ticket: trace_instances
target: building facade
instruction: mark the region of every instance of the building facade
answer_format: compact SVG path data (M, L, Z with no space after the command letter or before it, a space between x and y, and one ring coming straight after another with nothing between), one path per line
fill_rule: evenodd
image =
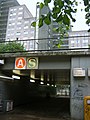
M73 31L69 32L69 41L68 39L69 43L69 48L88 48L90 43L89 40L90 42L90 36L89 38L90 34L88 31L84 30L82 31Z
M37 44L38 42L37 46L39 46L37 48L41 50L43 49L47 50L46 49L50 50L51 49L56 49L59 47L57 45L61 43L60 37L60 33L55 31L55 29L57 29L60 25L52 20L51 19L51 24L50 25L46 25L43 21L43 26L39 28L38 25L38 20L42 15L46 16L50 11L50 9L46 6L44 6L40 11L40 8L38 4L37 3L36 10L36 22L37 20L36 25L35 39L38 39ZM61 48L69 48L69 46L68 39L63 39L62 43L60 47Z
M23 44L24 44L25 49L29 50L30 49L34 49L34 39L33 41L34 37L34 29L36 29L32 27L31 24L35 18L33 16L26 6L24 5L19 5L21 6L10 7L9 12L7 25L6 40L7 41L12 41L17 40L21 42Z
M38 19L42 16L40 15L44 15L44 16L51 10L46 6L44 6L40 11L40 7L38 3L36 6L36 27L35 32L36 46L35 48L41 50L45 50L43 49L47 50L45 49L50 49L50 43L51 45L50 40L50 39L52 35L51 31L52 32L51 30L52 24L51 22L51 25L46 25L43 21L43 26L39 28L38 23L39 23Z
M63 27L62 23L61 25L55 22L52 22L52 35L53 41L52 39L51 49L59 49L58 45L60 44L60 49L61 49L65 48L63 49L67 48L65 49L69 48L68 39L66 38L62 38L62 30L61 33L54 30L58 28L58 27L63 28ZM68 32L66 33L67 35L64 36L67 36L68 35Z
M7 25L8 15L9 7L16 6L20 4L16 1L18 0L0 0L0 41L4 41L6 37L6 31Z

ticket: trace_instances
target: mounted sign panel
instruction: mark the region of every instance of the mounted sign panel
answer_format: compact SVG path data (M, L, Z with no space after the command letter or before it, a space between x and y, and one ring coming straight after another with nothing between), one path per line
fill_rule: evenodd
M26 67L26 58L24 57L19 57L15 59L15 69L25 69Z
M31 57L27 58L27 69L38 69L38 58L36 57Z
M4 64L4 60L0 60L0 64Z
M73 68L73 76L76 77L85 77L85 69L81 68Z
M88 75L90 78L90 68L88 68Z
M15 60L15 69L38 69L38 57L17 57Z

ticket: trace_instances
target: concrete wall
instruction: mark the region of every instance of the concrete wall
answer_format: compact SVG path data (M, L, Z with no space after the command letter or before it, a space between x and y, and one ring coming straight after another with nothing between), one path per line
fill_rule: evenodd
M44 57L38 57L39 61L38 65L38 69L70 69L70 57L65 57L57 56L53 57L55 56L46 56ZM15 69L15 58L11 58L9 59L8 57L6 60L5 58L5 64L2 66L2 70L11 70Z
M90 68L90 57L86 56L88 57L81 57L77 56L79 57L72 57L71 62L71 117L76 119L77 120L83 120L84 116L84 96L90 96L90 78L88 76L88 68ZM74 77L73 74L73 68L81 68L85 69L85 77Z
M39 58L39 69L70 69L70 57L66 57L54 56L56 57L52 56L46 56L48 57L43 57Z
M90 77L88 75L88 68L90 68L90 57L88 56L76 56L69 58L71 57L54 56L48 56L40 57L39 55L39 69L42 70L60 70L70 70L71 68L71 79L70 77L71 90L70 107L71 117L77 120L83 120L84 116L84 96L86 96L90 95ZM23 81L28 78L22 78L22 82L18 81L13 82L9 83L8 82L0 81L1 82L0 87L1 85L0 89L5 96L2 97L5 99L13 99L10 96L12 95L9 93L11 92L10 90L11 88L13 92L12 93L13 97L17 104L20 101L26 101L27 97L30 99L30 95L33 93L34 95L38 94L35 92L38 90L38 86L37 85L35 86L31 85L30 87L29 81L27 82ZM74 77L73 74L73 69L75 68L83 68L85 71L85 76L83 77ZM5 60L5 65L4 63L3 69L13 69L14 67L14 58L9 59ZM26 93L26 91L28 91L27 94ZM25 94L26 96L22 96ZM8 86L5 85L7 84ZM33 92L30 91L32 90ZM21 92L21 96L20 94ZM69 75L68 76L69 78ZM12 87L13 86L15 87Z
M12 100L13 101L15 106L21 104L26 103L24 102L28 102L28 101L27 97L28 99L27 91L27 85L28 81L24 80L13 80L2 78L0 78L0 98L2 101L3 102L6 100Z

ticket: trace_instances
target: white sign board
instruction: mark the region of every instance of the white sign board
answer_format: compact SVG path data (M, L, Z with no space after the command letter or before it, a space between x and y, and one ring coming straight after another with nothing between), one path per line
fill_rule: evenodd
M85 77L85 70L82 68L74 68L73 71L73 76L76 77Z
M16 58L15 59L15 69L38 69L38 57L18 57Z
M88 76L90 76L90 68L88 68Z
M0 60L0 64L4 64L4 60Z

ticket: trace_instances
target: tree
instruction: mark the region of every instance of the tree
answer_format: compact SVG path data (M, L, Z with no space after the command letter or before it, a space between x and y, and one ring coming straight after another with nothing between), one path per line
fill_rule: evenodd
M24 46L19 43L13 42L9 42L7 43L0 43L0 52L12 52L25 51L24 48Z
M38 26L41 27L43 26L43 22L44 23L48 25L50 25L52 20L58 23L63 24L64 24L64 25L68 31L69 27L70 29L70 21L71 19L74 23L76 21L72 14L77 12L76 5L77 7L78 3L76 0L44 0L44 2L38 3L40 2L36 3L39 4L40 8L40 10L43 9L44 5L45 6L49 7L49 3L53 2L53 6L51 11L46 14L48 15L41 15L39 19ZM90 25L90 0L82 0L85 6L85 10L86 14L85 16L86 20L86 24L89 25ZM36 24L36 21L32 23L32 27L33 25L35 28ZM57 32L58 31L60 30L58 26ZM90 30L90 29L88 30L89 32Z
M84 2L86 15L85 16L86 20L86 24L90 26L90 0L83 0ZM90 28L88 31L90 32Z

